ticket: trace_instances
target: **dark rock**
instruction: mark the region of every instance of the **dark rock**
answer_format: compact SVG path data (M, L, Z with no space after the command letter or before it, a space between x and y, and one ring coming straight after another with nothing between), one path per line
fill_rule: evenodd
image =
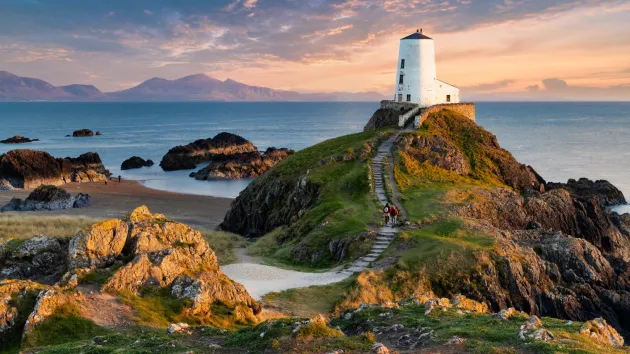
M45 152L33 150L12 150L0 156L0 179L5 179L13 188L33 188L43 184L59 184L61 181L61 173L59 165L51 155Z
M98 131L94 134L97 136L98 136L102 135L100 131Z
M259 237L280 226L289 225L292 217L298 214L301 210L310 208L316 200L319 193L320 186L310 181L306 175L299 178L298 182L283 179L272 170L253 181L233 202L220 227L224 230L239 234L249 238Z
M261 154L257 151L255 152L241 153L225 156L225 161L216 161L212 162L206 167L195 173L191 173L191 176L198 180L225 179L231 179L229 180L248 178L255 178L263 174L276 164L285 158L294 153L294 151L286 148L278 149L271 147Z
M600 199L601 206L610 206L626 204L626 200L622 192L608 181L602 180L593 181L586 178L581 178L578 180L571 179L566 183L547 183L547 189L558 189L560 188L569 190L573 194L580 197L592 197L594 196Z
M67 157L65 158L58 158L57 161L61 168L62 177L65 177L66 181L79 182L77 181L88 182L100 182L111 176L111 172L105 168L97 152L88 152L76 158Z
M45 284L52 284L58 281L67 269L66 263L68 240L63 238L58 238L43 236L36 236L25 241L11 240L4 244L0 244L0 249L5 249L5 256L0 258L0 280L8 279L23 280L30 280ZM20 243L17 247L11 245L14 243Z
M535 221L530 221L525 227L526 230L537 230L542 228L542 226L539 222Z
M164 171L169 171L191 169L195 168L200 163L214 161L222 161L226 160L226 156L244 153L257 152L256 147L249 141L240 136L231 133L223 132L210 139L201 139L184 146L177 146L169 150L160 163L160 165Z
M136 156L134 156L124 161L121 165L121 170L125 170L134 169L145 167L149 167L154 165L154 162L151 160L145 160L140 157Z
M397 127L399 123L399 115L406 113L392 108L379 108L373 115L365 126L364 131L372 130L377 129L389 127Z
M94 136L94 132L88 129L83 129L75 131L74 131L72 135L74 137L89 137Z
M0 210L1 212L12 211L28 211L51 210L60 210L65 209L86 207L91 204L91 199L89 195L79 194L74 198L66 190L50 185L41 185L30 193L26 200L23 201L18 198L14 198Z
M16 136L0 141L0 143L7 144L16 144L27 143L32 142L39 141L39 139L30 139L25 137L19 136Z

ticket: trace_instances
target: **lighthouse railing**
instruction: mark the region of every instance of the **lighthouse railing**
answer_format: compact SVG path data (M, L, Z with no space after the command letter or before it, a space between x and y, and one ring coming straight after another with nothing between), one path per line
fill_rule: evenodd
M421 108L420 106L416 106L406 113L402 115L399 116L399 120L398 125L402 129L406 124L409 119L419 113Z

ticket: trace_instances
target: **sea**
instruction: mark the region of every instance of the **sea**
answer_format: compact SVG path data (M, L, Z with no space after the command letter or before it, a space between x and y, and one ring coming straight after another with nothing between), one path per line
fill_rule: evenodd
M299 150L337 136L359 132L380 104L359 102L191 102L93 103L18 102L14 103L0 103L0 140L16 135L41 139L37 142L17 146L0 144L0 153L17 148L26 148L46 151L57 157L74 157L89 151L98 152L105 165L115 176L138 181L150 188L183 193L234 198L247 186L250 180L230 181L197 181L188 176L191 171L164 172L158 165L163 155L172 147L189 143L199 138L208 138L225 131L241 135L263 150L271 146ZM630 102L478 102L476 106L477 123L496 135L502 147L508 150L521 162L533 166L547 181L565 181L570 178L606 179L622 190L630 200ZM132 155L155 161L154 167L123 171L119 170L121 163ZM77 129L100 131L102 135L86 138L65 137ZM629 207L622 207L619 211L630 211Z

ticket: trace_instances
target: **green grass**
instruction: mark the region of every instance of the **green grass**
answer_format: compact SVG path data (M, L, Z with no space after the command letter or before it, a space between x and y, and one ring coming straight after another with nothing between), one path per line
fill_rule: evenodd
M306 316L310 317L319 314L325 314L332 313L336 304L342 300L345 292L351 287L354 282L354 278L350 278L340 282L327 285L302 288L291 289L280 292L276 292L268 294L263 297L264 306L292 316Z
M64 305L55 312L54 314L47 318L31 332L26 337L23 345L30 347L45 346L65 343L85 339L92 338L97 335L108 334L107 330L84 318L80 317L78 309L71 305Z
M235 251L238 248L243 248L247 246L247 242L245 238L239 235L220 231L213 231L202 228L198 229L211 248L212 248L216 255L220 265L224 265L234 263L238 261Z

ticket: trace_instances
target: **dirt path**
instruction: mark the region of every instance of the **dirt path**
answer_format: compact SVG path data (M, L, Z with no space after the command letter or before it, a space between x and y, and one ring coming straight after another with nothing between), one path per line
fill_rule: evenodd
M386 225L378 230L376 240L369 254L358 259L344 266L338 267L328 272L320 273L301 272L264 265L261 260L247 255L245 249L237 249L239 262L221 267L223 271L227 276L243 285L253 297L260 298L268 293L316 285L323 285L341 281L355 273L363 271L384 252L391 243L400 229ZM385 159L388 158L393 161L391 150L396 139L402 131L398 131L380 145L376 155L372 160L372 166L373 180L375 184L375 192L382 207L388 202L385 192L385 186L383 177L384 173L389 173L389 181L395 181L393 177L393 162L386 171ZM397 187L392 183L393 195L392 202L399 207L404 221L407 217L407 213L398 200L399 193Z
M110 294L100 292L97 285L81 285L77 288L84 296L86 300L80 303L79 309L82 316L105 328L114 329L124 329L132 327L136 325L135 316L132 309L128 306L120 303L116 297Z

